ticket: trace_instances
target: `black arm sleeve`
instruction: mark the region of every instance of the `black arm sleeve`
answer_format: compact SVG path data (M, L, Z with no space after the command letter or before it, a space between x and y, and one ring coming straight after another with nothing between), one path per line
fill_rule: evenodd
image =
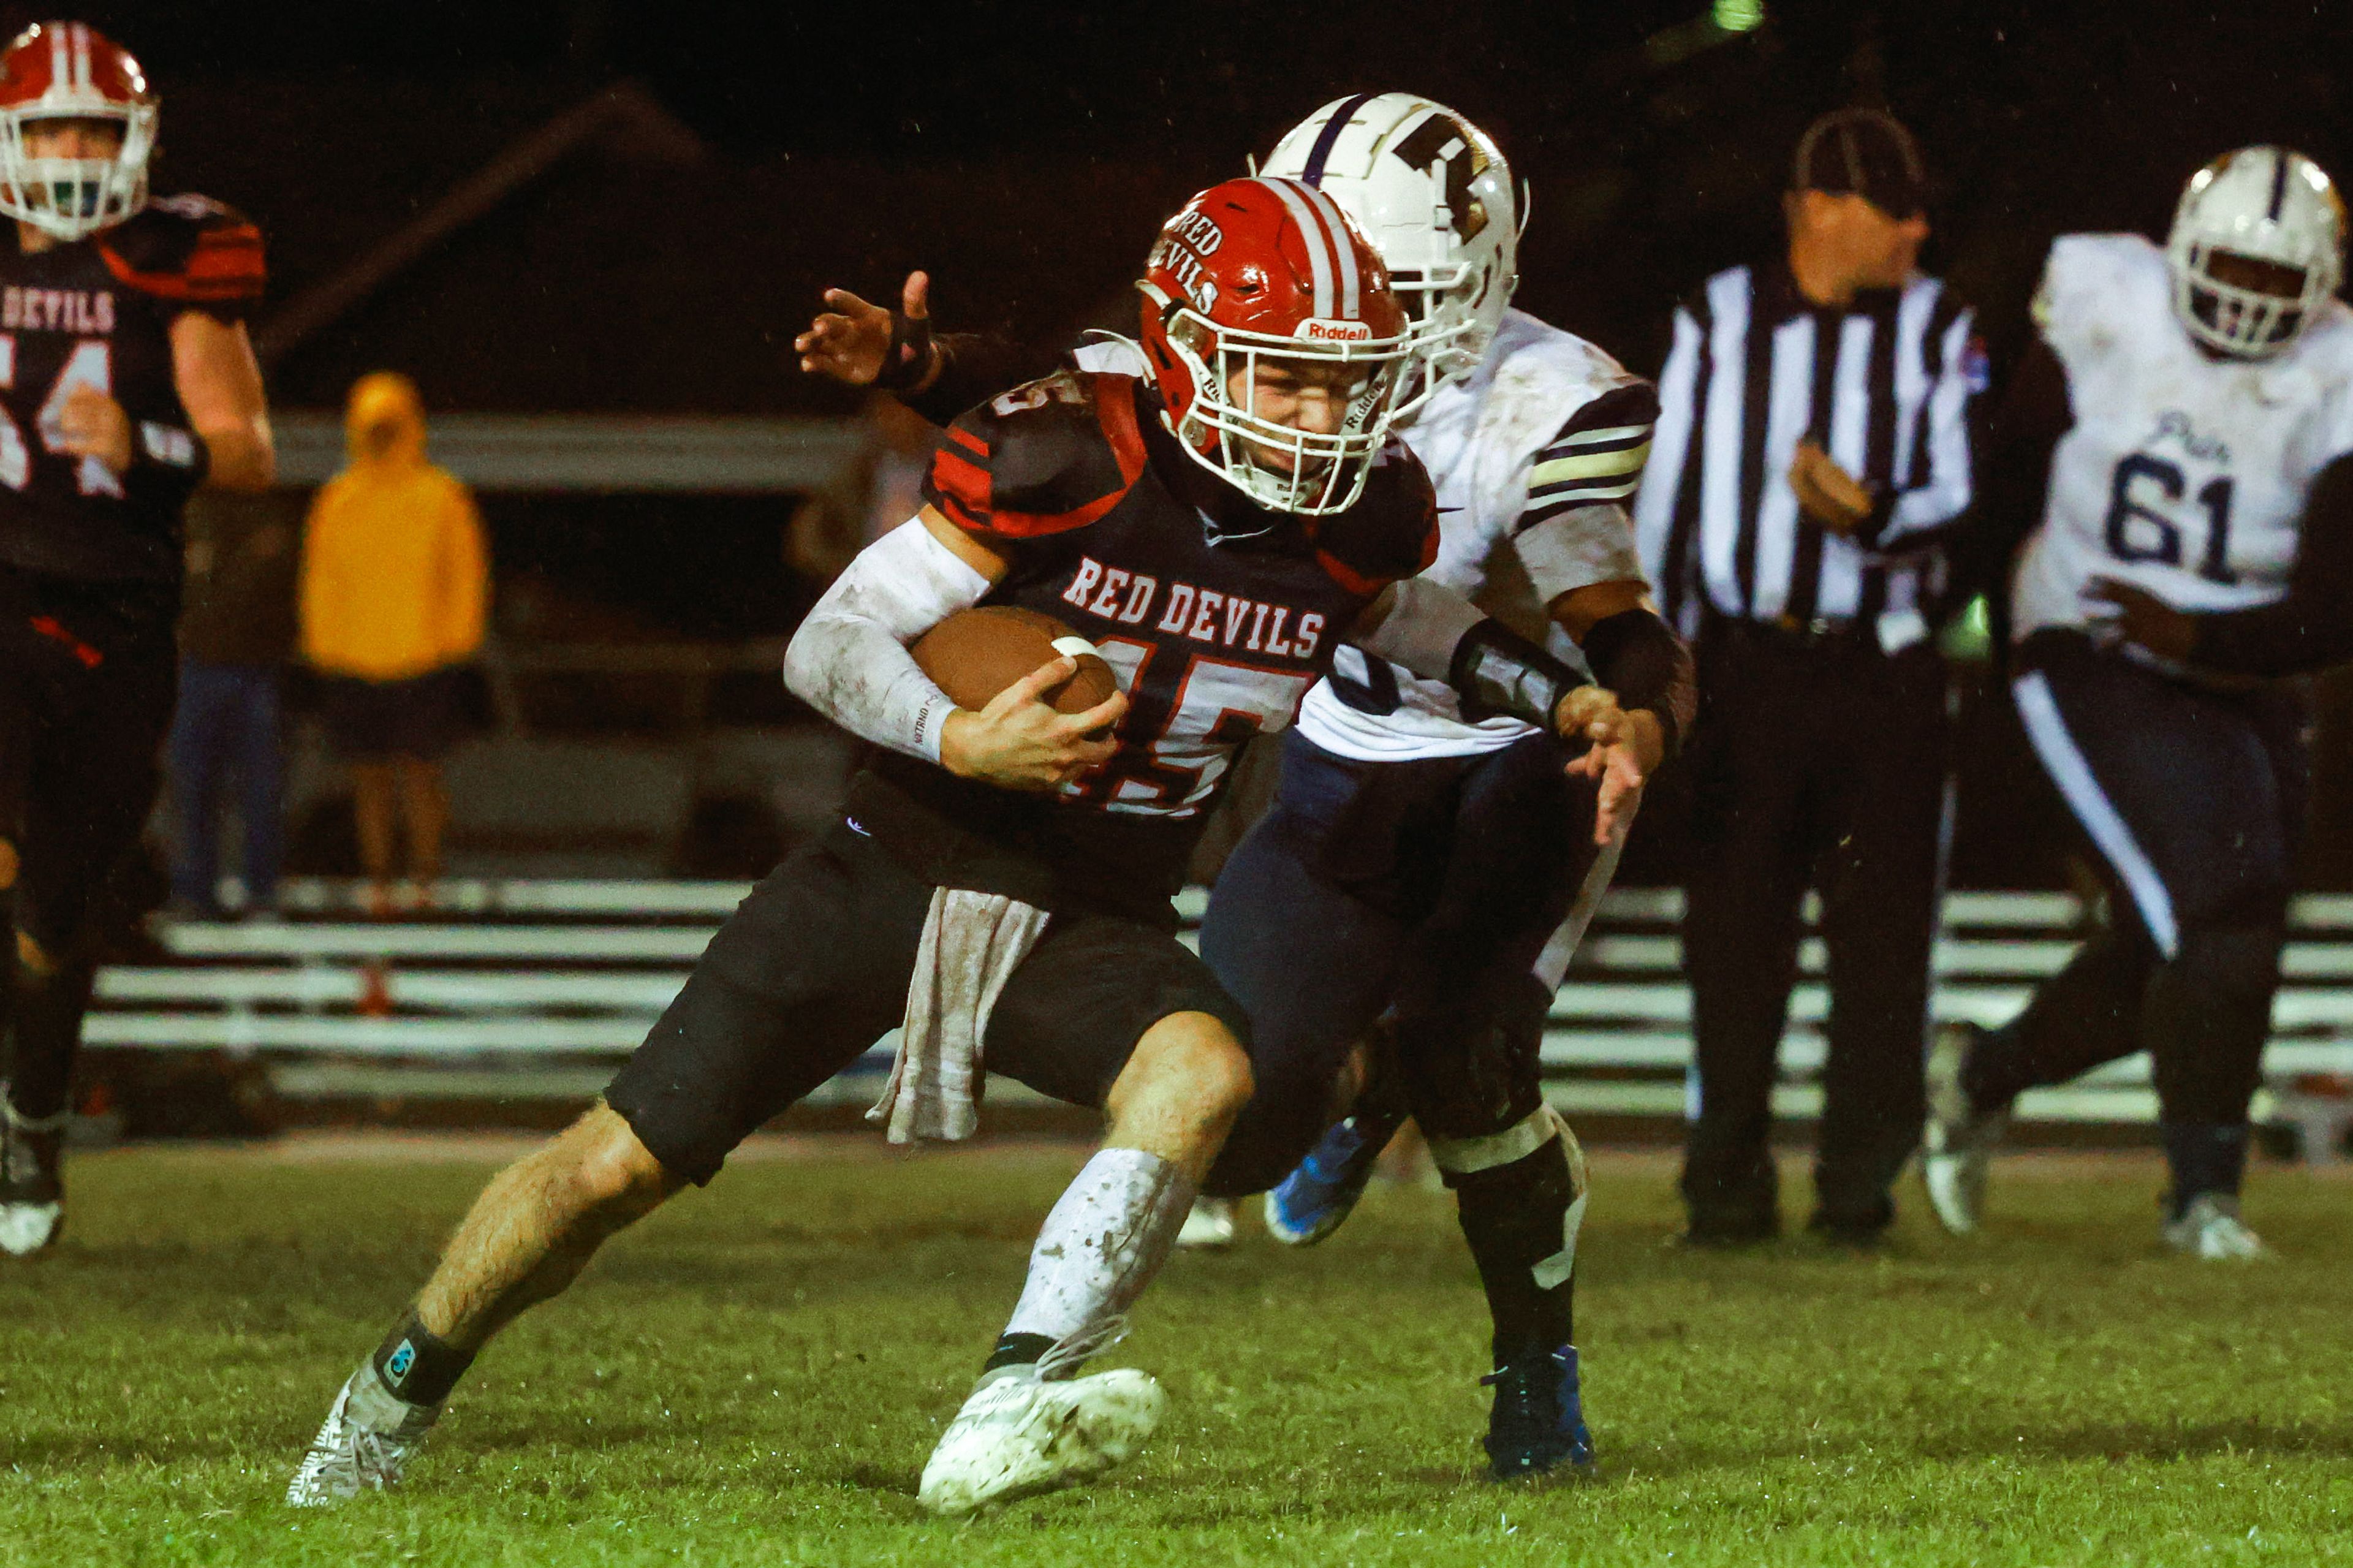
M920 392L899 393L902 401L912 410L935 426L944 426L965 410L999 394L1051 374L1060 363L1057 355L1020 346L997 334L966 333L937 333L934 338L942 367L932 385Z
M1658 718L1664 731L1667 755L1673 756L1696 711L1696 689L1692 657L1682 642L1653 611L1637 607L1597 621L1580 643L1599 683L1612 690L1625 710L1650 709Z
M2353 658L2353 454L2334 459L2315 480L2308 496L2288 593L2280 602L2244 610L2198 614L2189 663L2199 668L2222 672L2274 677L2302 673Z
M1459 639L1451 658L1448 682L1457 692L1462 718L1472 724L1497 716L1513 717L1550 731L1561 699L1576 688L1591 684L1583 675L1535 643L1490 618L1479 620Z
M1977 521L1955 542L1953 599L1958 604L1981 592L2001 611L2011 558L2041 521L2047 497L2051 462L2058 441L2071 429L2075 420L2064 366L2048 344L2038 339L2018 369L1988 432L1977 483Z

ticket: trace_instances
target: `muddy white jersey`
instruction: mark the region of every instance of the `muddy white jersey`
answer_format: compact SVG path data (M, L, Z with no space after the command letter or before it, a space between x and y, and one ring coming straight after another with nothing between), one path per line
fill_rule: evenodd
M2117 578L2187 611L2236 610L2276 601L2286 593L2309 486L2324 466L2353 447L2353 311L2331 298L2295 342L2273 359L2247 360L2215 357L2197 346L2174 314L2167 260L2157 246L2138 235L2063 236L2053 244L2034 310L2042 336L2065 369L2074 424L2054 447L2043 519L2028 546L2012 591L2015 637L2044 627L2096 625L2105 606L2084 596L2094 578Z
M1424 575L1466 595L1487 613L1581 668L1582 655L1546 616L1546 604L1577 586L1642 576L1626 503L1642 469L1657 410L1655 391L1596 346L1519 310L1510 310L1472 375L1440 389L1399 434L1426 468L1436 489L1440 528L1439 558ZM1500 749L1533 731L1515 718L1464 722L1453 689L1344 646L1336 651L1332 675L1309 691L1297 720L1302 734L1327 751L1367 762L1478 753Z

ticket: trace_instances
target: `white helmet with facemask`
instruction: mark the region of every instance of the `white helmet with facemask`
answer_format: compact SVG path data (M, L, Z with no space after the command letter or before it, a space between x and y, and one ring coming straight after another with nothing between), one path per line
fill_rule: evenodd
M2192 175L2180 199L2166 247L2176 313L2191 337L2218 353L2244 357L2267 357L2292 344L2340 283L2346 213L2331 180L2312 160L2285 148L2254 145L2223 155Z
M1467 375L1478 364L1504 314L1516 283L1516 247L1521 218L1510 170L1494 141L1454 111L1419 96L1397 92L1353 96L1324 105L1283 135L1259 172L1297 179L1324 191L1347 214L1380 255L1409 323L1413 377L1392 417L1405 421L1445 382Z

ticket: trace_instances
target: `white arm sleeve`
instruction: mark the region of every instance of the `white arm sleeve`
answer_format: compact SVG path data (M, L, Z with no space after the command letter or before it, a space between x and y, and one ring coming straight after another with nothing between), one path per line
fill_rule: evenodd
M917 519L903 524L861 552L827 591L793 637L785 655L784 677L789 689L843 728L865 740L937 763L942 725L955 705L912 658L908 646L948 616L976 604L991 585L987 579L948 549Z

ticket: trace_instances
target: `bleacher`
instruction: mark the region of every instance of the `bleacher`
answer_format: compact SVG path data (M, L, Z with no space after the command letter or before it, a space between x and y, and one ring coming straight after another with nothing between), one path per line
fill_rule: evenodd
M168 924L157 933L170 962L103 970L86 1037L93 1047L216 1051L260 1065L278 1100L296 1105L339 1100L586 1101L642 1037L744 888L738 883L580 880L451 881L434 888L429 918L365 920L351 883L298 879L283 889L281 919ZM1550 1098L1567 1114L1590 1118L1678 1119L1684 1112L1691 1047L1674 891L1620 889L1609 894L1554 1004L1544 1054ZM2353 1077L2353 896L2308 896L2298 900L2257 1120L2306 1130L2306 1147L2323 1158L2340 1146ZM1948 895L1936 955L1935 1016L1999 1023L2021 1005L2032 983L2064 963L2087 918L2078 900L2065 894L1966 892ZM2146 1059L2133 1058L2068 1086L2027 1095L2019 1109L2028 1123L2116 1124L2148 1121L2156 1111ZM1819 939L1805 942L1775 1104L1788 1118L1818 1115L1826 995ZM842 1107L871 1100L888 1067L887 1040L819 1092L818 1103ZM1198 889L1179 902L1189 931L1206 899ZM1020 1102L1019 1086L997 1085L993 1103Z

